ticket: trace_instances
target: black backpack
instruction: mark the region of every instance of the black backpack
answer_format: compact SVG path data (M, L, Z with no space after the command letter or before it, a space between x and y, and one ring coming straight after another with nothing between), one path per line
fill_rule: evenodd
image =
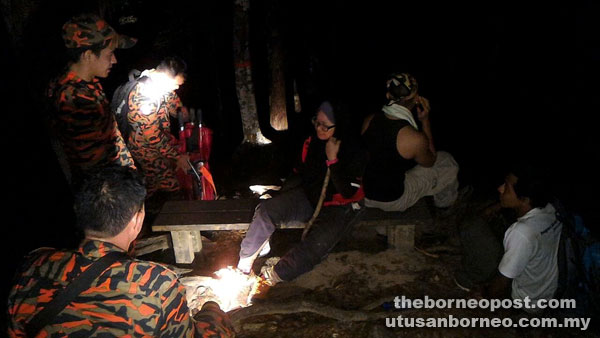
M600 314L600 242L593 237L589 229L584 224L580 215L568 211L562 203L555 201L554 205L557 212L557 217L563 224L558 254L559 280L555 298L562 299L575 299L578 306L574 309L558 311L556 312L569 312L564 316L583 316L599 318Z
M139 82L143 81L147 77L140 77L141 71L134 69L128 73L128 81L115 89L110 105L112 111L114 114L120 131L125 141L127 140L131 131L131 127L128 122L129 105L128 104L129 96L131 92Z

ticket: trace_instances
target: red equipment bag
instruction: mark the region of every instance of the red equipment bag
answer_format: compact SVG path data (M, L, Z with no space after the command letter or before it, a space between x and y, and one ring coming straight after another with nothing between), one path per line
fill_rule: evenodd
M216 189L209 166L209 161L212 144L212 140L213 130L202 125L201 109L198 109L198 115L195 116L193 107L190 111L191 122L198 116L198 122L197 127L194 122L183 123L183 114L179 112L179 123L180 127L178 145L178 149L180 153L188 153L190 160L190 168L185 173L181 170L177 170L177 177L187 200L215 200L217 197ZM198 135L197 148L192 149L188 149L188 142L192 137Z

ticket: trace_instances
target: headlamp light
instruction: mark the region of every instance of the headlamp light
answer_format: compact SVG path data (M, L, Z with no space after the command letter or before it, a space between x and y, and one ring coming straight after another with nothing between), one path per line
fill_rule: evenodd
M149 98L153 101L159 101L163 96L176 89L177 85L175 79L163 73L156 72L151 75L150 79L151 80L141 84L141 94Z

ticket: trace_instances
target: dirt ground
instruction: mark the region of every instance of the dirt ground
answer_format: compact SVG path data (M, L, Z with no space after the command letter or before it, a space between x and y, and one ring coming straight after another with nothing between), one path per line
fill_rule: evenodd
M416 231L416 245L424 251L400 252L387 248L386 241L370 229L355 229L354 233L341 241L327 258L308 273L292 281L278 284L270 289L264 299L255 300L253 306L291 303L303 301L315 307L328 306L341 310L354 310L369 313L382 313L383 317L394 318L401 316L414 318L471 317L509 317L516 321L523 313L503 311L492 313L486 310L458 309L390 309L391 301L397 296L412 299L434 298L455 299L465 298L468 294L453 283L453 272L460 263L460 244L456 234L457 213L453 212L437 213L433 211L430 215L430 222ZM427 328L387 328L385 318L362 321L342 321L307 312L265 315L248 318L240 323L238 337L431 337L598 337L592 333L575 329L545 330L541 329ZM244 235L244 231L222 231L203 234L203 253L197 254L193 264L174 264L172 249L147 255L151 259L193 270L184 276L214 276L214 272L224 267L237 265L239 245ZM268 258L281 256L296 242L300 240L301 230L279 230L273 236L271 242L271 253L255 262L254 269L257 274ZM475 209L483 203L472 202L464 206L463 211ZM368 311L363 309L379 301L374 308ZM425 199L419 207L428 207Z
M400 252L387 248L386 240L372 229L359 228L350 236L341 240L328 257L311 271L293 281L280 283L270 289L263 299L254 299L253 306L280 306L300 304L327 312L348 311L341 314L356 314L378 318L353 321L351 317L322 316L314 312L288 311L284 314L271 314L249 317L238 322L237 337L312 337L478 337L600 337L597 333L577 329L457 328L402 328L385 326L394 318L444 318L450 316L457 318L512 318L514 322L525 315L520 312L505 310L493 312L481 309L394 309L391 302L396 296L422 300L425 296L435 299L463 299L468 295L454 284L453 275L461 261L461 250L456 227L463 217L495 201L475 188L474 193L450 210L437 210L426 197L415 206L422 209L427 222L416 229L415 240L418 250ZM224 267L237 265L240 241L244 238L245 231L203 232L203 252L197 254L192 264L175 264L172 249L156 252L141 257L192 270L184 276L214 276L214 272ZM256 260L253 269L257 274L268 258L281 256L301 239L301 230L277 230L271 238L271 251L269 255ZM252 197L247 187L251 184L277 184L273 175L254 175L241 167L246 174L243 179L230 182L229 190L224 190L224 198Z

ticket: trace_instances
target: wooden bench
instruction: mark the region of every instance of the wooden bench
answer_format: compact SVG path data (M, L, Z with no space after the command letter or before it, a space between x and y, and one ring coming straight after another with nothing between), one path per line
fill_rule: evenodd
M205 201L166 201L152 226L152 232L170 232L175 255L176 263L189 264L193 262L195 253L202 251L201 231L230 230L247 230L252 219L256 205L261 201L258 199L233 199L229 200ZM367 208L367 209L358 226L385 226L389 246L398 250L412 250L414 246L414 238L415 226L424 223L426 220L418 210L412 208L403 213L397 212L385 212L378 209ZM304 228L304 224L283 224L280 229L299 229Z

